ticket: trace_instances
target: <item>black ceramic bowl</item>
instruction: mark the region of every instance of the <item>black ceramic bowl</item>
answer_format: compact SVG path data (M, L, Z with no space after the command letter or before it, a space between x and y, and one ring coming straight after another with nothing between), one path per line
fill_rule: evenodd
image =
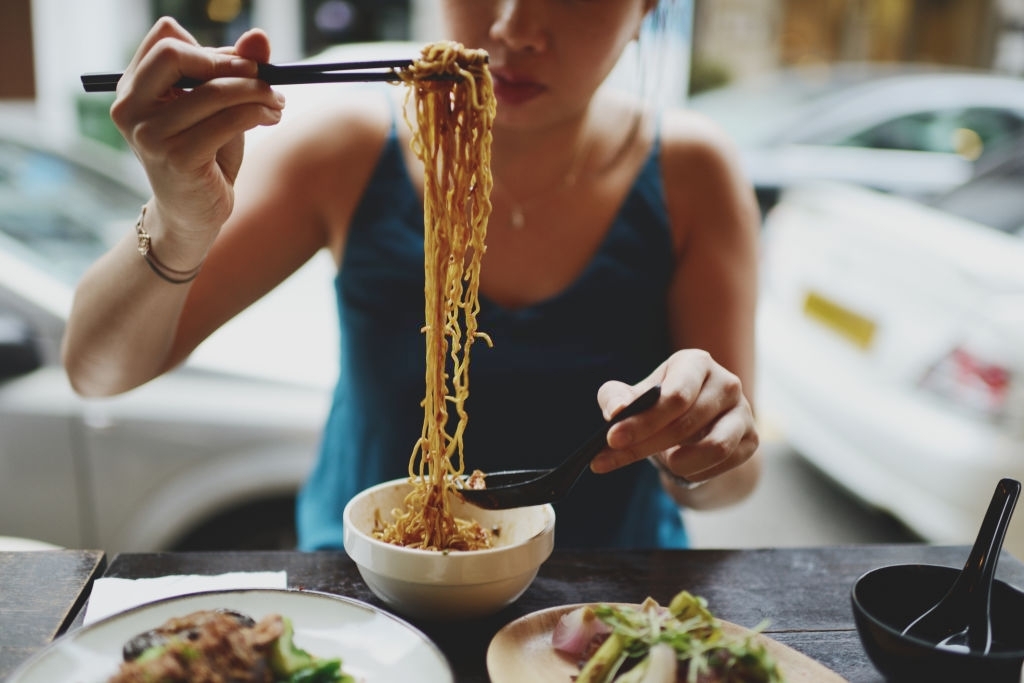
M960 573L960 569L930 565L897 565L879 568L866 573L855 582L851 594L852 607L859 635L870 660L890 683L914 682L947 683L1020 683L1024 652L1024 593L999 580L993 582L991 604L993 644L989 654L950 651L902 634L907 625L943 597Z

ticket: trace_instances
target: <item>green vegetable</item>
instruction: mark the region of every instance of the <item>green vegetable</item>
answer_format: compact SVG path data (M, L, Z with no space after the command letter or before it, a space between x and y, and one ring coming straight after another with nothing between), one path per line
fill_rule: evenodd
M292 621L286 617L281 617L283 625L283 631L274 643L269 655L269 665L277 678L288 678L294 673L313 664L313 658L310 654L296 646L294 642L294 627Z
M650 680L660 681L667 680L676 681L679 665L677 656L672 647L666 643L660 642L651 647L648 655L633 668L616 679L616 683L641 683L650 676Z
M649 597L639 608L628 606L599 605L594 608L596 616L612 628L612 633L581 670L577 683L625 683L641 679L643 671L648 667L651 648L664 642L674 650L680 671L686 672L686 681L693 683L712 673L725 683L782 683L783 679L776 665L763 645L755 641L753 635L738 638L725 633L708 608L706 600L683 591L674 597L666 610ZM628 661L634 666L621 678L616 678Z
M611 680L620 667L628 654L626 650L627 638L620 634L613 631L585 665L576 679L576 683L603 683Z
M356 683L354 678L341 672L341 660L336 658L318 660L312 665L296 671L287 679L286 683Z
M141 664L157 658L167 651L167 643L160 643L162 644L150 647L143 651L135 660L137 663Z
M325 659L317 658L297 646L294 642L294 626L290 619L282 616L283 632L274 643L268 658L269 665L277 680L286 683L355 683L355 679L341 672L341 658Z

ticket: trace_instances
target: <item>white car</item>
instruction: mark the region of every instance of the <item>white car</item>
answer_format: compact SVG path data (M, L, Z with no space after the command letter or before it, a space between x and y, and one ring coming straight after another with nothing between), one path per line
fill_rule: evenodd
M114 241L129 233L148 192L136 161L84 143L57 151L17 125L0 123L0 536L34 539L66 547L93 547L111 552L182 548L276 548L293 544L293 495L313 463L337 370L337 326L330 259L318 257L278 289L209 338L182 367L128 394L108 399L82 399L72 391L60 362L59 347L75 284L83 271Z
M850 63L782 70L692 97L688 106L717 120L738 143L748 176L754 184L763 210L770 208L782 190L795 184L816 180L849 182L916 198L930 198L967 181L974 173L974 161L988 152L1000 149L1024 133L1024 80L985 72L941 70L934 67Z
M928 542L972 543L999 478L1024 479L1024 191L1024 148L1017 146L970 182L926 204L852 185L810 184L791 189L767 216L764 227L758 333L760 410L800 454L862 500L895 516ZM1019 516L1007 535L1007 549L1024 558L1024 522Z

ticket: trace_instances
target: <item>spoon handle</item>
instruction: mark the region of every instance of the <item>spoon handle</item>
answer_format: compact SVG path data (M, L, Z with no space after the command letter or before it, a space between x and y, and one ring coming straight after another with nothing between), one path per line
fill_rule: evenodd
M998 558L1013 511L1021 491L1021 482L1004 477L997 485L996 493L991 500L974 545L964 567L964 575L973 575L975 583L990 583L996 569Z
M593 458L607 446L607 435L611 426L629 417L639 414L656 404L660 397L660 385L655 385L640 395L617 413L606 423L598 429L581 445L570 455L564 463L543 477L549 488L556 489L571 486L582 473Z
M1021 482L1007 478L1000 481L985 516L978 536L966 563L960 580L968 580L968 585L963 589L974 598L970 601L971 609L969 616L968 647L973 651L987 652L991 646L990 609L991 587L1007 529L1016 503L1021 491Z

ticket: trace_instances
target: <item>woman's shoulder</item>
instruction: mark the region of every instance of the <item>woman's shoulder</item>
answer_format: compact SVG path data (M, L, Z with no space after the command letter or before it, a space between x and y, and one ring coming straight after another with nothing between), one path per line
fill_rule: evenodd
M269 210L287 206L290 213L289 230L294 234L304 225L321 236L339 259L349 221L384 148L393 125L395 113L386 95L369 95L350 88L339 92L336 100L325 97L314 106L304 102L289 111L287 102L282 122L246 139L246 154L237 186L249 199L249 205L263 207L263 220Z
M363 92L357 87L350 87L349 92L339 89L328 89L321 93L311 92L316 86L304 86L306 90L286 91L286 104L282 120L277 126L251 131L251 144L291 157L304 165L332 164L342 157L350 169L362 162L372 163L386 140L397 112L388 92L371 90Z
M670 215L681 243L689 242L696 233L717 235L728 241L733 234L746 234L757 222L757 206L753 187L747 176L738 147L721 126L703 114L684 109L664 112L660 122L661 157L660 161Z
M734 173L739 170L740 162L739 150L732 139L718 123L701 113L686 109L672 109L662 112L659 130L664 164L670 168L690 169L694 174L702 174L712 171L719 173Z

